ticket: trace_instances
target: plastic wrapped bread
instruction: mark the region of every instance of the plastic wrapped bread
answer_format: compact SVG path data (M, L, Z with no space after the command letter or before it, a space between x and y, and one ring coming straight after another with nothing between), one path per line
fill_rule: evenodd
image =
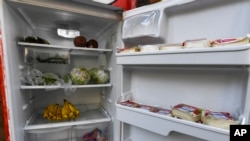
M172 108L172 112L173 116L178 118L190 121L196 122L200 121L201 115L201 109L198 108L190 105L184 104L180 104L176 105Z
M204 124L216 127L225 129L229 129L231 124L232 125L239 124L240 122L233 119L231 115L229 114L231 113L223 112L216 112L207 110L203 110L202 113L201 120L203 123Z

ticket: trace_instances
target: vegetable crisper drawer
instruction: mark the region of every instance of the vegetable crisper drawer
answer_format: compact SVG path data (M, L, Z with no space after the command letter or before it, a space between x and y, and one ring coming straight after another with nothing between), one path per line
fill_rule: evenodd
M159 10L153 10L155 11L151 11L139 14L126 18L124 21L122 29L122 37L125 42L131 42L136 41L136 43L140 43L145 44L145 41L149 43L156 43L163 42L164 40L164 35L165 31L162 30L162 20L165 20L162 18L165 18L163 12ZM142 41L144 42L139 42Z
M75 141L111 141L110 126L110 122L106 122L104 123L92 124L81 126L76 126L74 127L73 136L76 137L72 139Z
M27 135L28 137L28 141L68 141L72 139L72 127L59 127L57 128L52 128L44 130L35 130L29 131Z

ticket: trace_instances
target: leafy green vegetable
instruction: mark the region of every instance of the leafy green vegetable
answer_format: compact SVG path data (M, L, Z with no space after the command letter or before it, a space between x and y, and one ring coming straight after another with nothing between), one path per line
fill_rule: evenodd
M83 67L76 67L72 69L70 73L70 76L73 84L79 85L83 85L88 83L90 80L90 76L87 70Z
M109 71L103 69L97 68L93 68L89 70L89 73L91 77L90 83L95 84L104 84L108 83L110 78Z

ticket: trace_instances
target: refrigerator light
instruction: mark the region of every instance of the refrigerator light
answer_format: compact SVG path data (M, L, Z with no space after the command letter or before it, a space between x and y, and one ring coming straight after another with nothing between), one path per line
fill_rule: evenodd
M75 38L76 36L80 36L80 31L78 30L67 29L57 28L57 32L58 36L64 37L67 38Z

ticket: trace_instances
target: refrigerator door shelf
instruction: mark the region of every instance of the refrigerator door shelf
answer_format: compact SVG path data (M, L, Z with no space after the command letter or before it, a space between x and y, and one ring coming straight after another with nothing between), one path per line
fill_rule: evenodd
M70 52L70 54L88 55L96 55L96 56L100 54L107 53L112 53L112 49L93 48L78 47L70 46L54 45L43 44L31 43L22 42L18 42L18 45L24 48L37 49L43 49L47 51L66 51Z
M140 7L138 7L134 9L123 12L123 16L125 19L129 17L131 17L135 15L147 12L156 10L160 10L162 11L166 9L166 8L170 8L176 6L185 4L196 1L194 0L162 0L161 2L157 2L153 4L147 5Z
M200 138L206 140L214 140L214 137L219 140L229 140L229 130L227 130L210 126L202 124L184 120L168 116L155 113L142 109L138 108L133 108L119 104L123 98L124 101L127 98L132 98L132 97L129 93L128 95L124 95L124 97L120 97L116 103L117 119L125 123L145 129L150 131L164 136L168 136L173 131L181 133Z
M43 118L43 110L45 109L41 109L35 110L35 111L30 118L26 123L24 127L24 131L30 133L40 133L45 132L50 129L57 128L61 128L72 127L76 125L82 125L93 124L109 122L111 121L111 118L104 108L101 105L97 104L92 104L88 105L78 105L76 106L81 112L79 117L74 121L64 121L60 122L48 121L48 120Z
M250 63L250 44L245 44L247 45L229 47L225 46L225 47L200 48L177 49L175 50L168 50L153 52L144 52L122 53L116 53L117 60L117 64L128 65L135 65L139 64L144 65L238 65L236 66L243 65L249 65Z

